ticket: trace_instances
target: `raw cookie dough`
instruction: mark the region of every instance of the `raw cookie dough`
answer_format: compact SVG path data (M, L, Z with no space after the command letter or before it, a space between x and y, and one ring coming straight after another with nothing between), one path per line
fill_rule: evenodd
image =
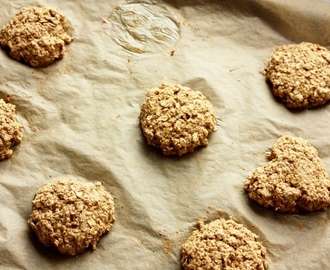
M245 189L251 199L266 207L271 207L280 212L291 213L297 213L301 211L306 211L310 212L318 210L326 210L330 203L330 182L328 173L326 172L318 155L318 151L307 141L299 137L281 136L272 147L271 152L267 157L270 161L257 168L247 179L245 183Z
M185 243L181 246L182 254L181 264L182 264L184 270L201 270L199 269L220 270L238 269L245 270L260 270L267 269L268 264L265 258L267 253L266 249L261 243L256 241L258 236L253 233L242 225L237 223L231 219L227 220L222 219L218 219L208 224L204 224L203 222L199 222L199 230L194 231Z
M321 105L327 102L330 98L330 51L319 45L306 42L302 42L304 43L281 46L276 49L268 63L266 70L266 79L272 86L272 90L275 96L279 97L288 108L309 108Z
M147 93L145 102L141 106L140 120L142 131L147 140L148 144L161 149L165 155L181 155L189 152L193 152L197 146L208 146L208 135L215 129L216 121L212 105L201 92L192 90L190 88L182 86L178 84L163 84L158 88L152 89Z
M12 155L13 151L11 147L21 142L23 136L20 130L23 126L17 122L15 115L15 106L9 103L5 103L4 99L0 99L0 161L8 158Z
M69 43L74 39L66 32L67 24L66 18L57 11L49 8L35 6L33 7L24 7L13 17L9 23L3 26L0 32L0 45L9 49L9 53L11 57L19 61L22 60L33 67L37 67L46 65L52 62L56 59L63 58L66 51L65 44Z
M114 202L112 197L103 187L101 182L89 183L85 183L69 179L71 180L60 180L54 183L45 184L36 191L34 199L32 203L32 210L28 222L38 236L40 241L47 246L55 246L62 254L73 255L85 251L91 245L94 250L101 235L106 232L111 230L114 220Z

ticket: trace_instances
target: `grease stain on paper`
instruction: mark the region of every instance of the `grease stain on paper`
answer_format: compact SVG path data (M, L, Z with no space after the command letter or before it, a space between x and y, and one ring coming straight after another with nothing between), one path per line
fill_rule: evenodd
M170 253L172 250L174 242L170 239L167 237L165 237L162 241L162 247L165 253Z
M127 51L135 53L158 52L170 47L180 38L180 29L179 24L174 20L169 12L165 7L158 5L152 1L133 1L135 2L124 3L116 7L108 19L111 26L111 32L108 32L120 46Z

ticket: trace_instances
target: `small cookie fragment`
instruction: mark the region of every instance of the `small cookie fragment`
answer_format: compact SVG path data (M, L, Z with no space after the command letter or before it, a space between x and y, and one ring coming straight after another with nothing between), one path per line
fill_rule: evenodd
M324 104L330 99L330 51L320 45L306 42L301 42L303 43L286 45L278 47L272 55L269 61L266 70L266 79L272 86L272 90L275 96L279 97L288 108L310 108Z
M110 231L115 220L114 213L114 203L113 198L102 186L101 182L89 183L84 183L72 179L68 180L60 180L54 183L45 184L36 191L34 199L32 203L32 210L28 222L38 236L40 242L48 246L53 246L57 248L60 253L73 256L86 250L91 245L94 250L101 235L106 232Z
M330 203L330 181L328 173L325 170L320 158L318 156L318 151L307 141L299 137L281 136L272 147L271 152L267 157L270 161L257 168L247 179L244 187L247 192L250 199L254 200L265 207L271 207L280 212L287 213L298 213L302 211L309 212L320 210L326 210Z
M16 106L12 104L6 102L2 99L0 99L0 161L8 158L12 156L13 151L11 148L21 142L23 135L20 130L24 127L16 120L15 114L15 110Z
M182 86L178 84L163 84L158 88L152 89L147 93L145 102L141 105L140 121L142 131L147 140L147 143L161 149L164 155L182 155L189 152L193 152L197 146L208 146L208 135L215 129L216 121L212 105L200 91L195 91L187 87Z
M266 249L261 243L256 241L258 236L253 233L242 225L237 223L231 219L227 220L222 219L218 219L207 224L200 221L199 224L199 230L194 231L185 243L181 246L182 254L181 264L182 264L184 270L216 269L220 270L225 269L258 270L263 270L268 268L268 264L265 258L267 253Z
M66 32L67 26L67 22L65 17L56 10L48 8L36 6L22 8L10 21L10 22L3 26L0 32L0 43L2 47L9 48L9 53L11 57L19 61L22 60L33 67L40 67L51 63L56 59L64 58L63 57L66 51L65 44L69 43L74 39Z

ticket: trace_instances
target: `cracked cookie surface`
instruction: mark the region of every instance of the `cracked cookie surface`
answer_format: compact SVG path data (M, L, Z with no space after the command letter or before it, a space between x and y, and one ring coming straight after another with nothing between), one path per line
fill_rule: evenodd
M0 32L0 45L9 49L9 55L20 62L22 60L33 67L38 67L48 65L56 59L64 58L63 57L66 51L65 44L69 43L74 39L66 32L67 26L67 22L65 17L56 10L48 8L36 6L22 8L10 21L10 22L3 26Z
M40 187L36 192L32 204L32 210L28 222L38 236L40 242L48 246L53 246L58 249L60 253L73 256L84 251L90 246L95 249L101 235L111 230L115 220L114 213L114 202L112 196L103 187L101 182L89 183L85 183L69 179L71 180L60 180L54 183L47 183Z
M330 51L320 45L306 42L298 44L294 44L279 46L272 55L266 67L266 80L271 84L274 95L280 98L285 105L289 108L310 108L325 104L330 98Z
M302 211L312 212L318 210L326 210L330 203L330 181L328 173L325 170L320 158L318 156L318 151L307 141L299 137L281 136L272 147L270 154L267 157L270 161L263 164L255 170L246 180L244 187L248 194L249 198L268 208L269 207L273 208L277 211L287 213L298 213Z
M187 87L182 86L178 84L163 84L158 88L152 89L147 93L145 101L141 107L140 117L141 129L149 144L161 149L165 155L182 155L193 151L197 146L208 146L208 135L215 129L216 121L212 105L200 91L195 91Z

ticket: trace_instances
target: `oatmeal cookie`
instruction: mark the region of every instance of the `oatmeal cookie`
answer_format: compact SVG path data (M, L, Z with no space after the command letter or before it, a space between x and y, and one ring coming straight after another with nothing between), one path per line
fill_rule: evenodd
M319 45L306 42L298 44L292 44L278 47L272 55L266 68L266 79L272 86L272 90L275 96L279 97L288 108L310 108L321 105L327 102L330 98L330 51Z
M15 106L9 103L5 103L4 99L0 99L0 161L8 158L12 155L13 151L11 147L21 142L23 135L20 130L24 127L16 120L15 113Z
M10 22L3 26L0 32L0 45L9 49L9 53L11 57L19 61L22 60L33 67L37 67L46 65L57 59L63 58L66 51L65 44L69 43L74 39L66 32L67 24L66 18L57 11L53 9L43 7L33 6L31 7L23 7L10 21Z
M201 92L176 84L163 84L158 88L152 89L147 93L145 102L141 106L140 120L142 131L147 140L148 144L161 149L165 155L181 155L189 152L193 152L197 146L208 146L208 135L215 129L216 121L212 105Z
M32 210L28 222L37 235L40 241L47 246L55 246L62 254L75 255L84 251L91 245L94 250L101 235L106 232L111 230L115 219L114 214L114 202L112 196L105 190L100 182L90 183L84 183L71 179L69 180L60 180L54 183L48 183L43 185L36 191L34 199L32 203Z
M181 263L184 270L198 270L202 269L223 270L237 269L246 270L263 270L268 268L268 264L265 258L267 253L266 249L261 243L256 241L258 236L253 233L242 225L237 223L231 219L227 220L222 219L218 219L205 225L201 220L199 223L199 229L193 232L186 242L181 246L182 256Z
M326 172L318 155L318 151L307 141L299 137L281 136L272 147L271 151L267 157L270 161L257 168L247 179L244 186L250 199L254 200L265 207L271 207L280 212L287 213L298 213L302 211L309 212L320 210L326 210L330 203L330 181L328 173Z

